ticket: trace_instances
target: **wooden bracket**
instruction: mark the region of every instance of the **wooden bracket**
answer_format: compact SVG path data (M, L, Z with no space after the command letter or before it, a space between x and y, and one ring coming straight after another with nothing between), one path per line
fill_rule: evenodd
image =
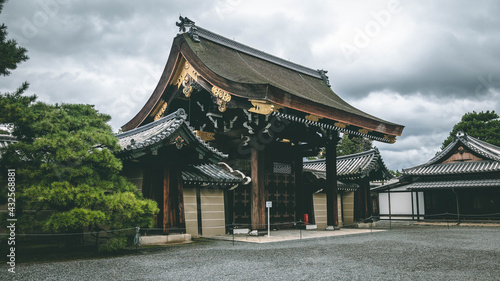
M320 121L318 120L323 118L315 115L309 114L311 115L307 115L306 114L305 119L311 121L316 122Z
M358 130L359 133L363 134L367 134L371 131L370 130L363 128L362 128Z
M334 123L335 126L341 128L346 128L347 126L347 124L339 122Z
M276 112L282 107L278 105L271 103L267 101L259 100L250 100L252 99L248 100L251 102L254 107L251 108L247 111L260 114L267 115L271 114L272 112Z
M390 141L390 143L395 143L396 141L396 136L388 135L384 135L384 139L386 139Z

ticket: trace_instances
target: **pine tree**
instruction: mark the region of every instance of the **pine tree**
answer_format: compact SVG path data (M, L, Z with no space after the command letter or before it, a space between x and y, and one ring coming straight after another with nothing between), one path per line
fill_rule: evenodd
M467 134L471 136L500 147L500 119L499 115L495 113L495 111L478 112L473 111L472 113L467 113L464 115L459 123L455 124L449 136L443 143L441 149L443 149L452 142L454 137L458 133L456 132L462 131Z
M28 96L22 95L28 88L27 82L13 93L0 93L0 123L9 123L14 125L13 134L18 141L0 150L0 182L7 173L7 169L15 169L16 178L15 201L16 232L23 233L77 233L105 228L111 229L153 226L153 217L159 211L156 202L143 198L134 185L121 176L122 162L114 155L120 148L108 124L110 117L95 110L92 105L74 104L51 105L36 101L36 95ZM0 27L0 74L6 76L21 62L27 60L26 49L18 46L14 40L6 40L7 32L3 23ZM125 237L111 238L107 244L113 246L125 246ZM0 189L0 204L6 204L7 184L1 184ZM5 1L0 0L0 13Z

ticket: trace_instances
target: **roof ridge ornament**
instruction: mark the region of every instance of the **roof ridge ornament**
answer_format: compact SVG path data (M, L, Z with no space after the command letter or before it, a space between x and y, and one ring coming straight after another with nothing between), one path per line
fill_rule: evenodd
M464 131L461 130L456 133L456 137L461 138L459 137L464 137L466 135Z
M179 32L186 33L187 28L189 28L188 32L187 30L188 35L192 38L194 42L200 42L198 35L198 29L195 25L195 22L186 17L179 16L179 18L180 22L176 22L176 26L180 27L179 28Z
M331 85L329 81L329 77L325 74L329 72L328 71L321 69L321 70L319 69L317 70L323 80L328 87L331 87Z

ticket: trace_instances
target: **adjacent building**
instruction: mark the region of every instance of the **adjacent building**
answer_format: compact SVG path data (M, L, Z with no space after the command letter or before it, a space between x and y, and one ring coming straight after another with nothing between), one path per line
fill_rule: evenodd
M378 182L383 182L394 178L385 165L378 149L373 149L368 151L355 154L338 157L336 162L339 194L339 220L344 225L350 225L361 222L371 221L373 216L376 215L378 209L376 197L372 197L370 190L371 183ZM315 222L320 229L327 222L323 219L324 215L321 211L325 209L326 199L324 191L326 188L326 164L324 158L320 160L304 161L304 176L307 180L306 185L308 189L314 192L314 208Z
M500 148L459 131L451 143L426 163L407 169L403 169L402 176L398 182L378 187L371 190L378 192L381 218L428 219L458 219L481 220L500 219Z

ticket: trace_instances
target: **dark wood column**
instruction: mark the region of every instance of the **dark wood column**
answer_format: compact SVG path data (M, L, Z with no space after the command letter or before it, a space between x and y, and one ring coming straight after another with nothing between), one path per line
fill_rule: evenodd
M373 213L373 200L371 194L370 187L370 183L369 179L366 180L367 196L367 218L371 218L374 214Z
M186 229L185 220L184 202L183 197L183 187L182 172L180 169L176 171L177 183L177 188L178 188L177 192L178 198L178 217L179 227L182 232L185 232Z
M303 220L304 215L305 211L306 201L304 197L303 174L303 163L302 154L299 146L295 146L294 157L294 163L295 185L295 207L296 221Z
M170 223L169 219L170 215L170 204L169 200L170 186L170 169L168 166L164 166L163 171L163 196L162 200L163 204L163 232L167 234L170 227Z
M253 230L264 229L266 224L265 214L265 199L264 178L265 174L264 163L264 153L260 151L255 147L252 147L251 156L251 176L252 180L251 193L251 226Z
M337 131L333 136L327 143L325 148L326 150L326 179L327 191L326 189L327 197L327 223L328 227L334 227L338 226L338 212L337 197L338 191L337 180L337 176L336 157L337 159L336 147L339 139Z

